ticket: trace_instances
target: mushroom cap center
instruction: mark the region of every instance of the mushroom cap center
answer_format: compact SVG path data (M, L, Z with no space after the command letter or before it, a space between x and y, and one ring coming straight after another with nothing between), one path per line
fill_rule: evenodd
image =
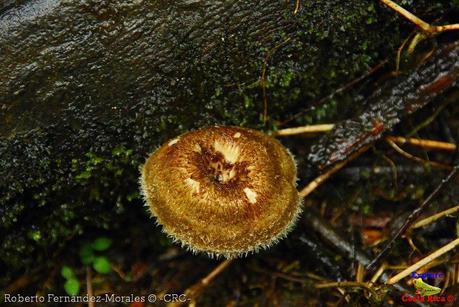
M246 181L248 173L247 163L239 160L240 156L240 149L238 145L234 144L221 145L220 143L216 142L210 148L203 145L198 145L201 149L199 153L195 156L196 162L202 173L206 175L212 181L217 184L228 184L235 183L235 181Z

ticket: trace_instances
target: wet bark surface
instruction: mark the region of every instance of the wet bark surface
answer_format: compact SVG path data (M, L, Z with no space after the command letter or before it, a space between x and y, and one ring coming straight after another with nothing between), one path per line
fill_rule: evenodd
M330 134L324 137L312 147L308 160L313 165L319 169L323 169L337 162L342 161L361 148L376 141L383 136L384 132L391 131L395 125L408 115L420 109L437 97L456 91L459 77L459 43L455 42L445 46L436 52L431 59L407 75L395 78L378 89L365 100L366 105L365 110L359 116L340 122Z
M251 2L240 3L204 1L157 2L131 1L116 3L109 1L32 1L21 4L5 6L0 19L0 105L1 205L4 267L23 267L20 254L33 251L26 233L35 232L44 234L42 242L53 243L83 231L73 224L90 226L77 216L89 214L103 228L107 227L101 218L111 216L114 202L124 206L126 195L137 197L137 169L146 155L167 138L192 128L219 123L238 124L258 114L259 108L253 108L247 116L245 106L232 106L244 100L239 92L240 84L258 81L260 61L267 49L272 48L289 27L284 15L289 9L284 3L275 1L263 3ZM93 213L85 212L91 204L98 203ZM106 181L103 176L99 171L108 172Z

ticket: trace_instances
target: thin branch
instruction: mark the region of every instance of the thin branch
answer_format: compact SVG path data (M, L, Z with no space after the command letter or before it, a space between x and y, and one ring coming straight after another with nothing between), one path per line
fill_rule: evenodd
M379 254L367 265L366 269L370 271L387 253L393 245L398 238L409 228L413 221L417 219L422 212L430 205L432 201L447 184L454 178L457 173L459 169L459 165L456 165L451 171L441 182L429 196L425 199L423 203L410 214L402 226L398 230L396 233Z
M418 131L430 125L437 117L446 107L451 101L452 100L448 99L443 103L427 118L419 124L412 129L407 135L407 137L410 137L418 133Z
M93 297L94 295L92 284L92 274L91 269L88 265L86 268L86 278L87 294L89 298ZM95 307L95 302L90 299L89 299L88 303L88 307Z
M357 157L367 150L370 146L364 146L356 152L349 156L347 159L336 164L331 168L329 170L322 174L317 177L305 186L299 193L300 197L304 197L303 198L307 196L312 192L319 186L335 173L344 167L344 166Z
M336 125L332 124L319 124L317 125L313 125L297 127L291 128L281 129L275 132L273 136L288 136L302 134L308 134L323 133L331 131L334 127Z
M188 299L194 300L198 297L201 292L205 290L210 283L221 273L234 261L232 259L228 259L223 261L216 267L206 276L186 290L185 293Z
M430 35L440 33L446 31L459 30L459 24L454 24L439 26L433 26L416 16L391 0L379 0L396 12L420 28L421 30Z
M379 0L396 12L408 20L413 23L424 31L427 32L431 32L431 25L416 16L402 7L392 1L388 0Z
M413 33L411 33L402 43L398 49L397 52L396 58L396 62L395 75L399 75L400 73L400 64L402 52L408 42L413 37Z
M434 26L434 32L441 32L455 30L459 30L459 24L449 24L451 25Z
M340 254L346 259L354 262L355 261L365 266L370 262L370 258L357 246L347 240L335 231L327 221L323 220L313 207L308 210L304 210L303 215L303 225L309 230L316 232L320 235L321 239L326 241L335 247ZM393 287L402 294L410 291L400 284L394 284ZM389 278L388 274L383 271L376 278L380 277L383 282L387 281ZM427 306L420 302L415 303L420 306ZM306 275L313 278L308 272ZM388 269L388 266L384 267Z
M295 0L295 8L293 14L294 15L296 15L298 13L301 6L301 0Z
M371 284L374 284L384 272L386 270L387 266L386 262L385 264L384 262L375 273L370 280Z
M428 164L434 167L442 169L450 169L452 168L448 165L447 165L433 161L428 161L413 155L405 151L396 144L391 140L386 138L386 142L397 152L404 157L410 160L412 160L422 164Z
M444 142L440 141L424 139L414 138L407 138L399 136L387 136L386 139L398 144L402 145L404 144L408 144L421 147L427 150L435 150L454 151L457 149L457 145L453 143Z
M431 262L442 255L453 249L457 246L459 245L459 238L457 238L426 257L422 259L414 264L410 266L398 274L391 278L387 281L387 284L391 285L396 283L413 272L427 264Z
M409 228L414 229L419 228L429 224L447 215L453 214L457 212L459 212L459 205L457 206L456 206L438 213L434 215L428 217L424 219L418 221Z
M318 289L329 288L342 287L340 288L349 287L354 287L363 288L371 292L374 297L378 297L378 295L375 290L373 290L370 284L364 282L344 281L342 282L334 282L318 284L315 287Z

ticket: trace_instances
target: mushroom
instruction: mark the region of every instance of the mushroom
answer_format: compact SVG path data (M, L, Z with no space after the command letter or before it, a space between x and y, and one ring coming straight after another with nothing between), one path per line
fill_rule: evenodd
M294 225L301 211L301 202L296 187L296 167L293 157L280 142L258 131L237 127L216 126L202 129L186 133L166 143L150 155L141 171L141 187L146 203L157 222L171 238L194 252L204 252L211 256L222 256L228 258L234 258L269 247L285 237Z

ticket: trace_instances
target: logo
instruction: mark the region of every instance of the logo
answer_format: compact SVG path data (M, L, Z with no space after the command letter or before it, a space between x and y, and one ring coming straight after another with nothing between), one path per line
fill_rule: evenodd
M411 275L412 278L420 278L424 280L427 279L439 279L444 278L444 273L440 272L428 272L422 273L412 272Z
M433 286L430 285L423 281L422 278L417 278L413 280L414 287L417 289L416 294L420 294L422 296L429 296L437 294L441 292L441 288Z
M414 296L407 294L403 294L400 299L404 302L417 302L440 303L453 302L456 298L452 295L438 295L442 289L438 287L428 284L424 279L440 279L444 278L444 274L440 272L436 273L430 272L422 273L418 273L414 272L410 275L413 279L413 284L416 290L416 294Z

